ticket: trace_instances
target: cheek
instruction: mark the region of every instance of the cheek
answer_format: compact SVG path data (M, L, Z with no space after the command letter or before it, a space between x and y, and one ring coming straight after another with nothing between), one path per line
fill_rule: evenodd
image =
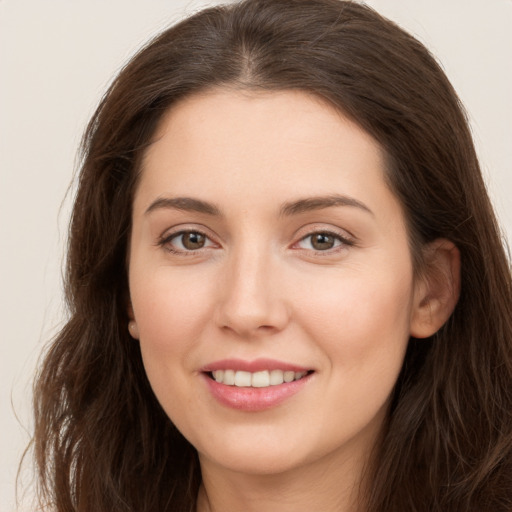
M343 286L330 287L308 297L308 316L304 315L303 329L308 332L327 359L327 375L326 384L321 394L330 405L319 412L319 417L324 425L324 433L330 432L337 439L339 426L344 425L340 432L356 432L364 429L366 425L376 425L383 419L389 399L401 369L409 337L409 313L411 305L411 294L410 287L399 282L371 279L367 281L345 279Z
M308 313L303 316L303 327L318 344L329 358L331 367L352 379L362 381L371 374L375 377L392 378L399 372L409 337L410 318L412 303L412 276L391 272L382 272L373 274L368 273L351 278L346 276L338 281L333 279L315 292L314 288L306 287L309 291L308 297L304 299L302 309Z
M206 286L200 285L202 279L190 279L175 273L171 269L163 267L152 274L138 274L144 276L138 279L136 271L132 273L133 278L130 283L130 290L132 305L140 336L140 344L145 368L152 384L155 378L168 380L179 376L180 372L192 370L192 366L187 359L199 342L205 324L211 316L211 298L213 291Z
M151 386L158 400L167 414L173 421L194 416L194 422L198 423L194 413L196 407L204 398L195 395L195 391L189 387L189 379L197 369L192 358L198 348L205 323L211 316L211 302L209 298L212 292L204 287L192 286L189 279L180 279L168 268L163 268L151 275L146 274L140 279L134 277L129 284L133 309L140 335L139 340L144 367Z
M179 337L180 332L192 330L201 323L201 317L205 316L211 306L210 296L212 292L201 278L201 276L189 277L178 273L169 268L164 267L152 273L140 273L141 278L135 277L130 281L130 295L134 313L141 335L145 334L152 339L157 339ZM132 275L137 275L135 270Z

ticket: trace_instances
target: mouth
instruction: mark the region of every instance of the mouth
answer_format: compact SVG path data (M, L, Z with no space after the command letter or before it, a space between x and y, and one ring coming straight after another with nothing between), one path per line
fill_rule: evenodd
M257 412L275 408L310 386L315 370L288 362L265 358L255 360L227 359L213 362L202 368L200 372L211 395L223 406L236 410L248 412Z
M205 372L208 377L219 384L223 384L227 386L231 386L249 388L266 388L296 381L303 379L314 372L313 370L299 371L275 369L271 370L265 370L253 372L230 369L219 369L217 370Z

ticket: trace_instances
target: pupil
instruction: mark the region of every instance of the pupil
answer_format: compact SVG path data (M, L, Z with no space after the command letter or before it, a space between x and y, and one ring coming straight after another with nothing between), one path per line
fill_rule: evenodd
M315 249L320 250L324 250L332 248L334 245L334 238L332 235L324 234L318 234L313 237L312 244Z
M199 233L192 232L184 234L183 239L183 245L188 249L198 249L203 247L205 242L205 236Z

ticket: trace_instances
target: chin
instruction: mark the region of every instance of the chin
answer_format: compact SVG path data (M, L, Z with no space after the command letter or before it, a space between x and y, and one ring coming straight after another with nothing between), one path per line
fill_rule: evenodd
M196 447L201 463L210 463L234 472L257 475L264 475L282 473L301 465L306 454L302 448L299 452L298 447L304 448L304 443L299 442L294 436L283 436L282 432L277 432L273 429L264 428L260 428L238 429L231 430L227 435L220 435L212 432L208 439L198 440L191 439L192 444Z
M258 476L274 475L286 473L302 466L305 463L299 458L290 458L280 453L268 449L260 450L256 451L241 453L237 450L229 453L217 454L212 457L207 455L203 456L199 454L201 465L208 460L212 462L217 466L234 473Z

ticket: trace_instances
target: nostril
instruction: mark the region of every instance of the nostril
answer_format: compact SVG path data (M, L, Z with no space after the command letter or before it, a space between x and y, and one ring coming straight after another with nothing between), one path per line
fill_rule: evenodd
M258 326L258 330L263 331L269 331L276 330L276 327L269 325L263 325L259 327Z

